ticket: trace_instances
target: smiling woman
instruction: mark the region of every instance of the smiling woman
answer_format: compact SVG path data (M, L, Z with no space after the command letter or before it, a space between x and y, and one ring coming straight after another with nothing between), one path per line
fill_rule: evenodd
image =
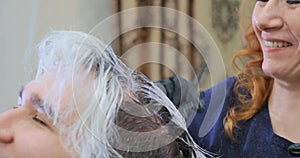
M178 111L167 98L164 93L143 75L128 68L116 57L112 50L98 39L85 33L72 31L52 31L38 46L38 65L35 78L24 86L20 91L18 101L18 107L0 114L0 157L7 157L38 158L42 157L55 158L77 157L86 158L133 157L204 157L204 153L210 154L203 150L193 142L187 131L184 119Z
M296 126L300 120L300 43L300 23L299 19L300 11L300 0L256 0L252 11L251 25L247 26L248 31L244 34L247 41L247 47L243 50L238 51L233 58L233 65L239 73L237 76L228 78L222 83L227 85L226 91L220 89L221 83L205 91L203 97L205 107L203 111L197 111L197 113L188 129L194 139L201 147L229 158L239 157L248 158L257 157L261 158L278 157L289 157L300 156L300 134L299 136L300 126ZM211 119L215 119L216 121L211 130L204 136L199 134L206 125L206 114L209 113L210 107L218 109L214 107L222 107L220 116ZM220 104L214 102L225 93L226 95ZM214 96L214 92L218 94Z

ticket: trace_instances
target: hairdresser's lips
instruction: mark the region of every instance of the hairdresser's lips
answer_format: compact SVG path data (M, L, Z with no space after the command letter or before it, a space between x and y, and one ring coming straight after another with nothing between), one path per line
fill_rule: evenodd
M271 53L279 52L283 51L287 51L289 49L293 47L293 44L290 42L284 40L269 38L264 38L266 39L262 39L262 43L264 52Z

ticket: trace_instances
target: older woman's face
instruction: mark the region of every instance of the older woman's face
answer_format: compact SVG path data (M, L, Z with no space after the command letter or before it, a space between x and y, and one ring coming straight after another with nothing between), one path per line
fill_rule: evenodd
M19 107L0 114L0 158L62 158L69 157L62 146L61 142L59 138L59 133L57 129L53 126L51 118L50 120L43 111L43 109L40 104L43 100L47 100L50 103L54 100L49 100L45 97L47 92L49 88L52 84L52 80L51 76L47 76L41 78L37 80L32 81L25 86L21 91L19 98Z
M300 0L257 0L254 8L252 20L253 27L260 43L262 47L264 60L262 68L266 74L279 79L294 81L298 81L300 77L300 50L299 46L300 38L300 22L299 18L300 12Z

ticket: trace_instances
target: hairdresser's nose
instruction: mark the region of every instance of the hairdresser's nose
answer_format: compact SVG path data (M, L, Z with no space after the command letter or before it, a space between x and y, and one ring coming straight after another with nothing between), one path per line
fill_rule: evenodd
M16 119L15 119L18 112L17 110L10 110L0 114L0 144L3 143L9 143L13 142L14 138L14 136L13 123Z
M281 28L284 26L284 22L282 16L284 13L282 9L283 8L279 6L279 1L271 0L270 0L266 2L260 2L266 4L259 6L259 4L257 4L254 10L253 15L254 21L253 21L256 27L261 31L267 31L276 30Z

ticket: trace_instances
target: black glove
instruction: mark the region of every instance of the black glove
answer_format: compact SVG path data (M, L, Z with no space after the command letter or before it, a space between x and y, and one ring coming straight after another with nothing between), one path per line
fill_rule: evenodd
M172 77L164 80L160 80L154 83L158 86L158 87L164 91L167 96L179 110L185 119L189 116L189 112L192 110L194 111L199 110L203 110L204 107L203 104L202 98L204 97L204 93L203 92L199 92L197 84L190 82L182 78L178 77Z

